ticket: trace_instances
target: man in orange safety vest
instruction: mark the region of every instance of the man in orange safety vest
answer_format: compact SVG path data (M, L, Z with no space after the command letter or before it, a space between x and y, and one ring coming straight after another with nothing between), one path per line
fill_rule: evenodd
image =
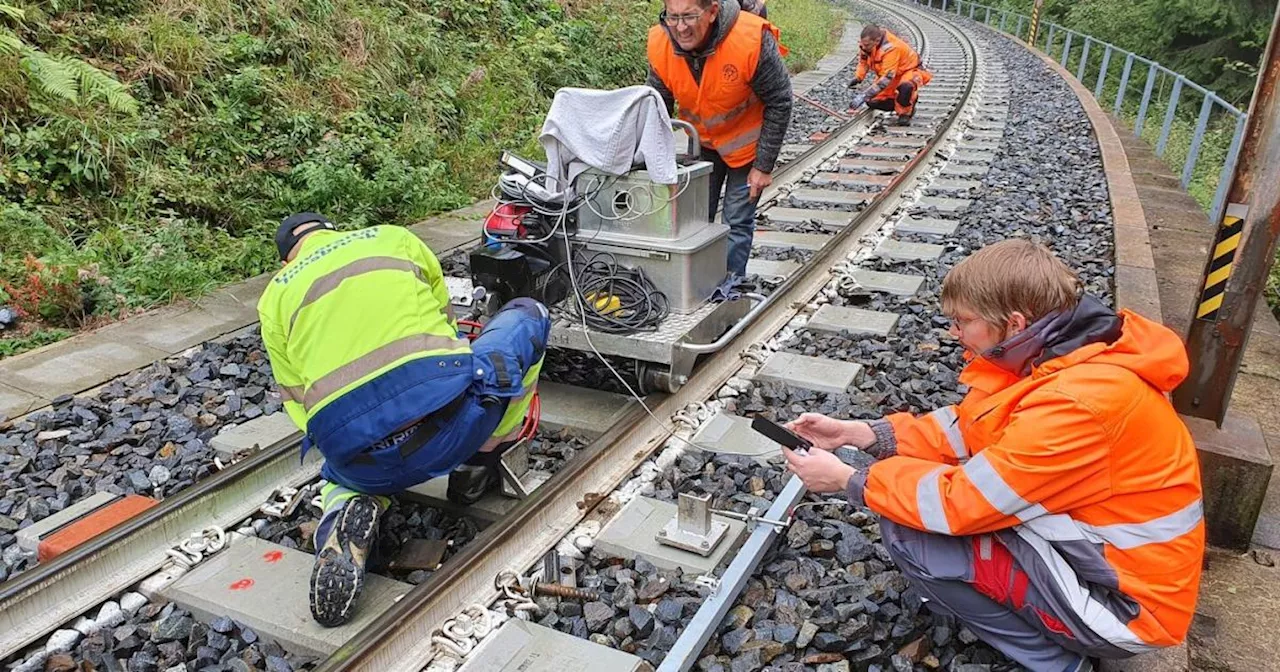
M712 162L709 214L713 220L724 188L723 222L730 228L727 267L730 276L745 276L754 232L756 204L763 190L771 184L771 175L786 134L792 110L790 77L781 56L787 52L779 43L779 30L759 16L742 10L737 0L666 0L659 24L649 30L647 51L650 68L646 83L660 93L670 110L678 103L678 117L693 124L700 137L703 159Z

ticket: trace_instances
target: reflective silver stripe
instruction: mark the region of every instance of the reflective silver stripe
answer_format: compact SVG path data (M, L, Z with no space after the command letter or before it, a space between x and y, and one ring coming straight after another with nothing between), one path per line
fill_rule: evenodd
M308 411L323 400L345 387L369 375L406 357L416 354L439 350L450 351L469 348L469 344L465 341L446 336L418 334L403 338L384 345L338 368L322 377L309 386L303 398L303 405Z
M1025 526L1014 526L1015 533L1030 546L1040 558L1046 571L1071 609L1092 632L1117 647L1136 654L1146 652L1157 648L1145 642L1134 633L1104 604L1096 600L1076 575L1069 563L1045 540Z
M760 102L753 92L743 102L726 112L712 116L704 121L708 129L712 129L735 119L739 116L744 113L754 104Z
M302 403L305 391L304 386L287 386L277 384L277 387L283 400L287 402Z
M1194 530L1203 519L1203 503L1198 499L1191 504L1173 513L1142 523L1122 523L1107 525L1092 525L1076 521L1084 530L1118 549L1132 549L1148 544L1169 542Z
M723 143L719 144L716 149L721 155L726 154L751 145L757 141L761 133L761 127L756 126Z
M425 282L425 278L420 267L409 260L392 257L379 256L358 259L317 278L309 287L303 299L293 312L288 323L290 332L301 310L339 287L344 280L358 275L381 270L396 270L414 273L418 279Z
M956 458L962 460L968 457L968 453L963 436L958 423L958 417L953 405L937 409L930 414L945 434L952 451Z
M1047 510L1039 504L1030 504L1009 486L989 462L985 454L980 452L971 459L962 467L966 475L993 507L1007 516L1015 516L1024 521L1047 515Z
M944 465L940 465L921 478L917 485L917 505L923 525L932 532L950 535L951 530L943 507L939 477L948 467Z

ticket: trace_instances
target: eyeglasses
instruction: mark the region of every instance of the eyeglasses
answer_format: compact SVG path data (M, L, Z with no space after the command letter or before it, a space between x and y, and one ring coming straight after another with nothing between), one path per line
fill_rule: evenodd
M667 26L675 27L683 23L689 25L694 25L707 11L701 10L695 13L680 15L670 15L663 11L662 20Z
M951 325L960 330L963 331L968 324L980 320L980 317L962 318L948 315L947 317L951 323Z

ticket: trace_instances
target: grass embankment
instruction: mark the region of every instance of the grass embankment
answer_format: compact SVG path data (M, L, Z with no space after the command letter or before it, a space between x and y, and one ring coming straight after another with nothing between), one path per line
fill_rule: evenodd
M577 0L429 0L423 4L390 0L110 0L96 3L20 3L22 21L0 15L0 25L50 56L84 59L125 83L138 104L136 113L113 111L100 101L72 103L48 94L15 55L0 50L0 301L25 312L23 329L0 332L0 357L45 344L82 328L267 271L275 265L271 234L281 215L300 210L321 211L345 227L409 223L488 194L502 149L536 153L536 133L555 90L564 86L611 88L644 81L644 35L660 4ZM838 39L842 13L823 0L786 0L770 8L793 52L787 60L795 71L811 67Z

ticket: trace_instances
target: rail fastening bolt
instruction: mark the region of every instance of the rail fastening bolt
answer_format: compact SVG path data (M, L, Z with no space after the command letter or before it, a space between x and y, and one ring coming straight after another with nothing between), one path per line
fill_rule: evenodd
M586 601L596 601L599 597L598 593L594 591L575 588L552 583L537 582L534 586L534 593L540 595L581 600Z

